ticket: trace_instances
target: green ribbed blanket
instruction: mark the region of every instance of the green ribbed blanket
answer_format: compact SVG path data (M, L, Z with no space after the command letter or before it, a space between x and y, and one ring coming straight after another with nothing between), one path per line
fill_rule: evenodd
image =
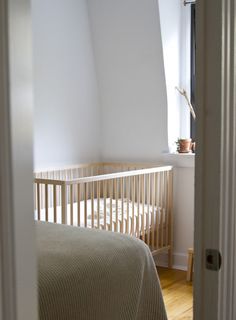
M38 282L39 316L40 320L73 320L77 319L90 320L163 320L167 319L160 286L152 256L148 247L141 241L132 237L111 232L39 222L36 222L38 259Z

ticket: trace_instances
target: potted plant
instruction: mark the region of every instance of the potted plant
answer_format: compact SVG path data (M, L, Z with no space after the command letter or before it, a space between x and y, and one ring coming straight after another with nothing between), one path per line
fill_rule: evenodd
M177 151L180 153L188 153L192 152L192 140L191 138L187 139L186 138L184 139L179 138L176 142L177 146Z
M195 149L195 143L194 141L193 143L191 138L179 138L176 143L177 145L177 151L180 153L189 153L193 151L194 153ZM196 119L196 115L192 105L188 97L187 93L185 89L180 89L179 87L175 87L176 89L185 99L189 108L191 114L194 120Z

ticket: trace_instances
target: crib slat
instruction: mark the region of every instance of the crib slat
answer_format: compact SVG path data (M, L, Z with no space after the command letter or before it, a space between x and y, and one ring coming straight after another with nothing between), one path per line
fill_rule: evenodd
M167 229L168 221L168 193L167 176L167 172L165 172L164 175L164 188L165 192L164 201L165 212L164 221L164 236L165 238L164 241L166 247L168 244L168 227Z
M99 230L100 227L100 181L97 181L97 226Z
M173 239L172 241L173 234L172 236L173 230L172 231L173 225L172 217L173 197L173 171L170 171L169 174L169 190L168 209L168 243L170 246L170 248L168 254L168 267L171 268L172 266L172 260L173 258L172 253L173 247L172 249L173 243Z
M77 225L80 226L80 184L77 184Z
M161 173L157 173L157 183L158 187L157 191L158 189L157 196L158 202L158 206L161 207Z
M60 190L61 186L59 185L58 184L57 191L57 206L61 205L61 192ZM60 170L59 170L57 171L56 171L55 175L55 179L58 180L60 180Z
M169 208L168 210L169 206L169 172L167 172L166 175L166 205L165 203L166 210L165 225L166 245L169 245L169 227L168 229L169 223Z
M66 224L67 222L67 186L65 182L63 185L62 183L61 190L61 203L62 201L61 221L62 224Z
M161 249L163 246L164 235L163 232L164 230L163 226L164 210L162 207L161 212L160 224L161 228Z
M115 179L114 182L114 187L115 199L116 215L115 231L117 232L118 230L118 222L119 224L118 217L118 179Z
M163 172L162 175L162 209L163 207L162 216L162 234L161 232L162 236L162 248L165 244L165 235L164 231L165 233L164 223L166 214L165 205L165 198L166 194L165 189L165 172Z
M150 243L150 224L149 220L150 212L150 174L148 174L147 177L147 207L146 222L146 226L147 240L146 242L149 247Z
M162 171L161 176L161 206L163 209L164 205L164 174Z
M77 187L77 224L80 228L80 213L81 215L80 208L80 199L81 201L80 194L80 185L78 182Z
M74 203L73 198L73 183L70 187L70 223L72 226L74 221L73 216L73 201Z
M45 208L45 191L44 186L41 182L40 187L40 191L41 199L40 197L41 203L40 205L42 209ZM44 178L45 174L41 173L40 176L41 179Z
M48 221L48 217L49 219L48 214L48 184L45 184L45 221Z
M87 227L87 183L84 183L84 226Z
M135 218L134 206L135 204L135 177L132 177L132 185L131 189L132 195L132 214L131 229L131 234L134 235L134 226L135 220L134 222Z
M171 196L170 198L171 194L171 174L172 173L168 172L167 177L167 206L166 204L167 210L167 226L166 224L167 232L167 243L168 245L172 244L170 242L170 223L171 225L170 216Z
M155 205L155 175L153 174L151 174L152 182L152 206L151 223L151 246L154 250L154 241L155 237L154 234L155 230L154 223Z
M92 182L91 189L92 187L91 194L91 204L92 218L92 223L91 225L93 229L94 227L94 182Z
M107 190L107 182L106 179L103 183L103 193L104 209L104 230L108 229L107 228L106 226L107 220L107 210L106 206Z
M124 178L121 178L121 233L124 233Z
M154 202L154 206L153 223L153 234L154 232L153 241L153 248L155 251L156 247L156 242L155 244L156 238L156 221L157 211L157 207L156 202L157 204L156 193L156 175L157 174L153 173L153 183L154 187L152 188L154 188L153 193Z
M40 201L41 203L40 194L40 183L38 183L36 184L37 188L37 209L38 219L40 222L41 218L41 210Z
M55 185L53 185L53 204L54 220L53 220L56 224L57 222L57 186Z
M140 182L141 176L139 176L137 177L138 181L137 192L138 193L137 196L137 226L136 231L138 239L140 236L140 200L141 184Z
M35 180L33 186L34 203L34 219L37 219L37 216L35 215L38 215L37 210L37 185ZM34 173L34 177L35 179L35 175Z
M127 213L126 228L126 233L128 233L129 235L130 231L129 228L130 224L130 220L129 222L130 218L129 210L130 200L130 177L127 177L126 180L126 193L127 209Z
M109 185L110 185L109 190L110 188L109 192L110 200L110 223L109 230L112 231L113 229L113 221L112 216L113 216L112 212L113 212L112 200L113 196L113 182L111 179Z
M157 250L159 247L159 229L160 231L159 224L159 220L160 212L159 207L160 209L159 195L160 191L159 186L159 173L156 173L156 196L157 200L156 207L157 205L156 220L156 245L155 249Z
M141 237L144 242L145 240L145 231L144 222L145 214L144 210L145 202L145 175L143 175L142 178L142 237Z

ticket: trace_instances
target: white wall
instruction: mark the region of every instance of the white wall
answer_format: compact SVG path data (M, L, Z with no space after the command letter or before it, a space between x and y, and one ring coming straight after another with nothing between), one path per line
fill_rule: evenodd
M88 0L91 26L99 86L101 98L102 112L102 154L104 160L157 160L160 154L168 149L167 136L167 102L165 80L158 5L156 0Z
M195 178L194 174L195 158L195 154L188 154L184 155L178 154L169 154L167 155L163 155L163 163L174 166L173 189L173 264L174 268L186 270L187 266L187 257L188 248L193 248L194 226L194 196ZM168 262L166 255L161 255L156 257L156 262L160 265L166 266Z
M188 107L184 98L176 91L175 87L177 86L186 90L190 96L190 6L184 6L183 1L177 0L159 0L160 13L161 29L163 47L165 70L166 85L167 89L168 111L168 138L169 148L171 152L176 151L176 146L175 142L179 138L190 138L190 113Z
M187 264L187 254L188 248L193 248L194 224L194 167L174 167L174 191L173 195L174 219L174 263L175 267L180 268L184 268Z
M98 94L90 32L86 0L32 0L33 40L34 64L34 103L35 107L34 136L34 147L35 169L53 167L67 164L100 160L100 115Z

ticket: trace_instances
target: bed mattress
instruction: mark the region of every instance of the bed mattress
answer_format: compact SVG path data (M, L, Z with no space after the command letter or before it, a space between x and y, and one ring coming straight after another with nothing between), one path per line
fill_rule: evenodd
M153 259L149 249L143 242L127 235L92 229L74 227L36 221L38 264L38 286L39 308L39 319L44 320L118 320L167 320L163 299L157 274Z

